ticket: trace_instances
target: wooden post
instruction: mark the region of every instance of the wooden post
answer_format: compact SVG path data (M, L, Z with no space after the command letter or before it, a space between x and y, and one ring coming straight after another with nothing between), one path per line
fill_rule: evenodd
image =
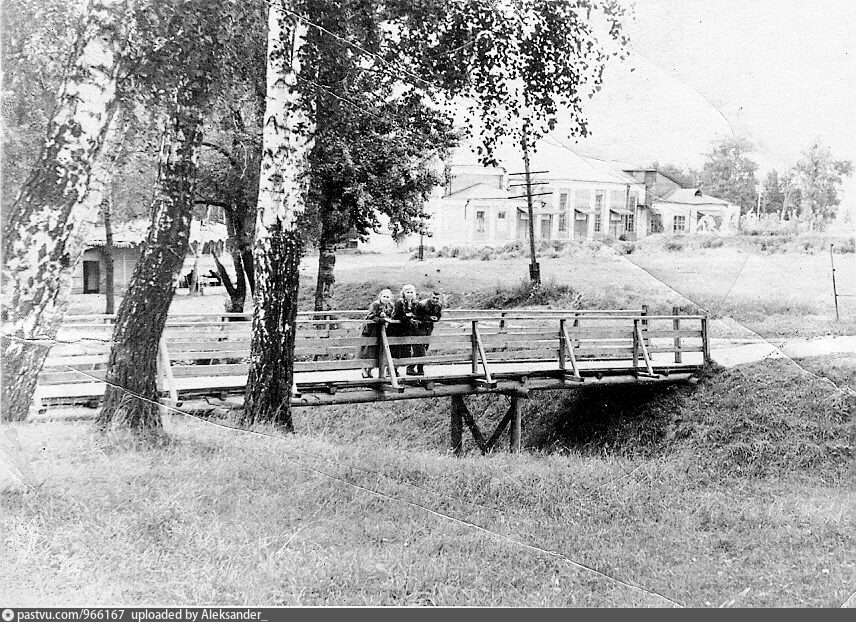
M396 364L392 356L386 332L386 327L385 323L381 323L380 328L380 332L384 353L389 371L390 383L394 389L400 392L404 392L404 387L399 384L395 367Z
M472 351L471 355L472 369L472 373L475 374L478 372L478 355L477 330L477 320L473 320L471 330L471 339Z
M511 396L511 410L512 414L510 434L510 449L511 453L520 453L521 449L522 417L522 410L520 400L517 396Z
M632 362L634 371L637 371L638 365L638 355L639 343L638 339L639 325L639 320L634 319L633 340L633 347Z
M462 437L463 439L463 409L465 406L462 395L453 395L451 401L450 439L450 444L452 452L456 455L461 455L463 448Z
M564 317L559 319L559 365L562 372L566 371L566 347L570 347L570 344L566 344L565 338L566 330Z
M506 312L504 311L502 312L501 313L501 317L499 325L499 332L503 333L504 331L505 333L505 324Z
M710 348L708 326L708 317L704 316L701 320L702 343L703 353L703 363L705 366L709 364L711 360L710 353Z
M649 321L646 317L649 313L649 308L647 304L643 304L641 307L642 309L641 316L642 314L641 326L643 334L647 335ZM645 345L650 346L647 336L645 336Z
M675 363L682 363L682 355L680 351L681 345L681 338L677 336L674 339L674 346L676 350L674 358ZM680 330L680 320L677 316L673 320L673 329L676 331ZM672 315L676 316L680 315L680 307L674 306L672 310Z

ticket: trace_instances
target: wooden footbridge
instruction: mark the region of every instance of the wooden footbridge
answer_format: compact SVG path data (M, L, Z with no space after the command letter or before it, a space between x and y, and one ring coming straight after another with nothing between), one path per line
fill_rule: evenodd
M292 404L299 407L452 396L452 446L460 448L462 424L466 422L483 451L489 450L505 427L511 422L512 448L519 448L520 400L536 390L569 389L608 384L683 382L698 374L710 357L706 316L697 315L649 315L644 309L503 311L459 309L446 311L431 336L391 337L381 324L376 337L362 337L364 311L300 312L295 350L295 386ZM195 395L216 395L243 392L247 379L251 321L248 314L169 316L159 352L159 385L165 399L174 404ZM38 381L37 397L43 404L94 401L102 396L114 316L90 315L67 317ZM463 395L495 393L511 396L511 405L502 425L486 440L464 405ZM392 358L399 346L418 344L429 346L424 357ZM377 357L369 359L356 358L361 346L376 345ZM401 375L406 366L417 364L424 366L425 376ZM374 367L374 378L363 378L361 370Z

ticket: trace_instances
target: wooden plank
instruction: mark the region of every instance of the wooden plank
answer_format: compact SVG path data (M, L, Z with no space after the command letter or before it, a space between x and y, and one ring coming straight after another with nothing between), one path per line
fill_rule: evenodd
M109 352L99 354L92 354L70 355L54 357L50 356L44 362L43 369L49 369L55 367L61 367L84 368L99 365L106 365L109 359Z
M402 391L403 389L398 382L396 367L396 363L392 357L385 324L381 323L379 326L379 334L386 365L387 365L391 386L398 391Z
M491 374L483 343L482 342L477 322L473 321L473 336L475 343L477 353L481 363L484 374L484 380L489 384L494 384Z
M73 384L103 382L106 378L106 370L80 370L84 372L83 374L78 371L51 372L40 374L38 380L38 386L44 386L66 384Z

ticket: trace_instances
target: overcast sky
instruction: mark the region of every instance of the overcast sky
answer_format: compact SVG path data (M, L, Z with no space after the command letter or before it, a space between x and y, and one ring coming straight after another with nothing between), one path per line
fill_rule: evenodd
M664 76L697 93L700 103L720 115L720 123L710 115L708 133L723 134L722 124L756 142L762 167L786 168L813 139L820 138L830 146L835 156L856 161L856 3L852 0L825 0L817 2L798 0L639 0L635 2L635 20L628 24L635 56L630 62L643 71L655 67L661 81ZM856 201L856 186L852 178L847 184L849 204Z

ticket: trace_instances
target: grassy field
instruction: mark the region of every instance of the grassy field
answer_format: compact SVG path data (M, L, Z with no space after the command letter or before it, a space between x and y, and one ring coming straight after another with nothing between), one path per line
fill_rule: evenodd
M195 411L201 418L166 416L163 445L140 448L126 439L94 433L88 421L43 421L8 425L0 440L17 466L32 471L33 487L0 479L0 592L11 605L349 605L666 606L833 607L856 602L856 425L856 356L847 354L796 360L778 359L704 374L695 385L539 393L524 404L524 454L478 455L470 438L461 459L448 455L449 402L441 399L302 409L295 416L297 435L283 436L274 430L234 431L230 412L212 407ZM766 250L751 240L736 244L668 251L664 243L639 245L629 255L589 244L540 258L549 305L624 308L648 304L653 312L702 307L729 320L713 323L713 336L756 331L768 337L856 334L856 299L842 299L842 320L836 323L829 289L829 254L798 252L789 241ZM410 260L407 255L341 255L335 301L338 308L364 308L381 287L413 282L421 292L443 288L454 307L529 306L526 258ZM504 398L467 397L483 429L490 431L507 406ZM200 296L177 295L173 312L222 311L222 291ZM836 255L840 290L856 292L856 254ZM308 255L301 268L303 308L309 308L317 258ZM76 295L70 312L101 312L103 297Z
M411 401L390 405L317 408L297 411L298 436L281 437L273 429L254 434L213 426L230 420L167 417L168 442L158 448L140 448L92 433L86 421L14 424L38 486L31 491L9 488L2 492L0 522L5 563L0 566L0 591L11 605L275 604L290 605L725 606L841 606L856 588L856 496L850 423L856 404L792 363L780 360L706 375L698 384L665 388L539 394L525 405L524 455L498 453L454 458L447 454L448 401ZM501 414L502 399L467 399L485 428ZM817 363L817 370L834 376L838 367Z
M545 250L539 259L544 283L555 288L566 286L574 291L558 296L552 306L575 305L588 308L636 308L646 303L653 312L670 312L674 305L690 311L702 310L735 321L714 327L714 337L734 330L735 322L745 327L742 337L753 331L769 338L788 336L810 337L833 334L856 334L856 298L842 298L839 302L841 320L835 321L829 252L795 252L791 246L780 245L785 252L761 252L760 245L747 242L734 246L686 248L679 252L666 250L669 241L640 244L632 254L621 254L610 247L578 243L563 251ZM447 258L431 258L419 262L404 253L388 255L346 254L339 256L334 304L339 308L366 308L382 287L391 287L396 291L405 283L413 283L422 295L437 287L447 293L452 307L483 307L505 297L528 278L528 259L524 256L488 260ZM203 296L177 295L174 304L175 312L222 311L222 290L216 287ZM856 294L856 253L835 254L839 293ZM308 255L301 265L301 308L312 308L318 256ZM104 305L102 296L73 296L70 313L101 312ZM526 296L514 298L514 306L527 305Z

